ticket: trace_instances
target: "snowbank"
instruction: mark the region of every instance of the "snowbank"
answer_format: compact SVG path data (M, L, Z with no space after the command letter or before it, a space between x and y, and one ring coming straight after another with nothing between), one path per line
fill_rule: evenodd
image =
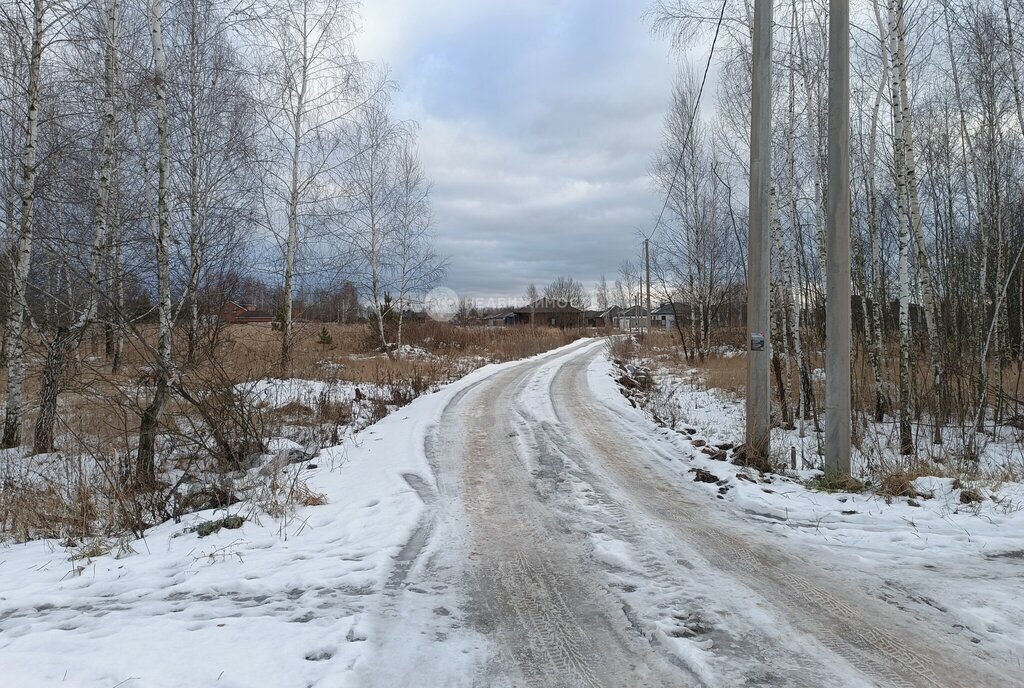
M434 483L423 449L425 439L451 398L467 387L517 362L485 366L433 394L427 394L335 447L323 450L305 476L310 489L327 497L327 505L302 508L285 520L261 516L236 529L223 529L204 538L185 530L226 513L222 511L191 514L181 524L166 523L149 530L144 539L113 544L111 552L88 560L69 560L71 552L52 540L0 547L0 647L4 686L141 686L158 688L354 686L352 675L368 648L382 643L365 629L365 614L375 608L399 553L416 528L424 507L413 485ZM287 389L265 385L270 404L324 391L303 381ZM252 504L238 504L229 513L249 514Z
M865 591L889 599L911 599L918 613L950 612L959 619L955 628L974 642L984 641L991 652L1017 657L1024 646L1024 484L1005 483L979 488L983 501L963 503L964 486L949 478L921 477L914 482L918 498L884 498L871 493L829 493L809 489L803 483L818 472L805 470L765 476L711 456L719 446L728 447L743 440L743 404L716 390L704 390L677 381L675 429L666 428L643 415L646 432L672 447L668 463L690 490L704 493L709 501L803 548L819 548L815 556L840 568L854 568L878 585ZM622 394L616 380L619 374L606 356L597 357L588 369L588 381L598 398L617 415L636 421L641 414ZM800 442L794 433L776 430L772 443ZM695 479L695 469L711 474L715 479L705 483ZM812 454L811 443L803 449Z

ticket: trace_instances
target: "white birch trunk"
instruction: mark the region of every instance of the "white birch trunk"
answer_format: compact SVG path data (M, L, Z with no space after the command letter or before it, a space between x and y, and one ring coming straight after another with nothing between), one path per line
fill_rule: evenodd
M1009 0L1004 0L1003 4L1007 28L1008 60L1010 65L1011 77L1018 125L1024 132L1024 107L1022 103L1019 74L1017 62L1015 42L1014 25L1010 12ZM1017 355L1019 362L1024 362L1024 275L1018 275L1018 333L1019 337Z
M288 377L291 373L294 336L293 294L296 257L298 246L298 230L301 176L301 164L303 149L303 133L306 102L309 83L309 28L308 3L303 2L301 51L303 64L300 66L297 99L292 118L292 147L288 210L288 231L285 249L284 282L284 298L282 324L282 342L280 366L282 377Z
M806 125L805 134L806 144L811 156L814 176L814 216L815 222L814 233L820 270L819 275L820 279L817 291L821 295L822 304L826 295L824 275L826 262L824 230L825 218L825 201L822 186L823 168L819 143L815 137L816 124L814 118L814 94L807 55L798 31L799 21L794 9L794 34L798 40L802 78L806 100Z
M86 304L71 327L60 327L52 341L46 343L47 353L33 442L33 454L53 451L58 398L61 390L61 380L67 354L77 350L89 324L96 319L99 301L99 284L108 237L109 190L113 171L113 144L115 124L116 52L119 29L119 17L118 0L107 0L104 14L106 39L105 54L103 129L101 157L97 178L97 196L94 220L94 235L86 279L89 294Z
M189 216L189 269L183 302L188 308L187 344L185 360L189 364L194 364L198 348L199 328L199 293L200 279L204 261L205 235L205 203L199 188L200 180L200 127L198 107L199 91L200 47L195 24L198 18L193 18L189 27L189 58L188 71L189 107L189 136L190 140L189 163L189 189L188 194ZM193 4L189 11L195 12L198 8Z
M777 396L780 408L780 414L783 424L787 426L791 423L787 383L788 377L783 370L783 363L788 369L789 363L789 348L785 330L787 322L784 271L775 269L772 276L772 297L773 312L772 323L774 344L772 348L772 365L777 387ZM773 250L780 256L784 255L785 249L782 243L782 230L777 197L776 186L771 186L770 193L771 240Z
M139 444L135 479L140 485L151 486L155 483L156 467L155 460L157 431L163 409L169 395L172 371L172 310L169 255L170 251L170 169L169 130L166 90L167 70L163 39L163 0L152 0L149 9L149 18L154 64L154 80L158 149L158 178L156 212L156 254L158 303L157 382L155 394L149 406L144 410L140 427Z
M887 23L882 19L879 3L875 0L872 5L879 35L882 75L875 97L870 120L869 145L866 163L866 179L869 207L868 219L871 260L870 279L865 268L865 286L864 299L870 294L874 303L869 314L865 311L865 325L867 332L868 352L873 371L875 403L874 415L875 421L880 423L884 421L886 404L884 392L884 314L887 306L882 288L881 240L879 226L877 183L877 147L879 115L884 94L890 78L889 61L887 55Z
M796 255L799 246L800 220L796 194L797 185L795 153L797 122L795 102L796 88L794 70L790 70L787 130L787 162L789 185L789 208L792 248L781 252L780 257L786 275L785 281L788 292L786 301L794 352L796 356L798 382L794 387L796 397L795 414L798 420L799 437L804 438L806 432L805 421L814 404L810 373L802 342L801 323L803 306L806 301L794 303L794 299L806 292L797 289L799 279ZM793 24L791 46L797 40L797 22L796 5L793 9ZM790 56L795 63L795 56L792 46Z
M913 238L916 242L918 267L924 304L926 326L932 365L933 398L936 404L933 410L933 442L942 444L942 427L946 420L945 392L943 382L943 371L938 330L938 316L930 267L923 232L918 190L912 120L908 92L905 38L905 15L904 0L897 0L897 62L903 133L907 191L909 196L910 226Z
M903 115L900 105L900 73L897 24L900 0L890 0L889 15L891 75L890 92L892 108L896 185L898 238L899 242L899 346L900 350L899 367L899 434L900 450L902 454L912 454L914 450L910 422L910 294L909 262L910 240L906 207L906 175Z
M44 43L46 0L34 0L31 52L28 68L26 135L22 161L22 183L20 191L21 212L17 241L12 250L10 300L5 337L5 348L7 356L7 374L6 405L3 437L0 443L5 449L19 445L25 371L24 350L24 331L27 307L27 291L32 255L34 208L37 171L38 123L39 94Z
M1005 303L1011 277L1020 265L1022 256L1024 252L1024 243L1019 248L1007 278L1002 284L996 287L1000 289L995 305L995 311L987 329L987 336L983 339L982 350L982 357L986 357L997 327L997 321ZM975 413L974 424L979 428L983 427L986 405L987 380L983 378ZM972 433L970 443L970 455L977 458L976 435Z
M988 306L986 278L987 279L987 242L986 222L981 182L979 177L976 151L967 122L967 111L964 102L958 63L954 52L949 0L943 0L943 14L947 47L956 104L960 122L961 143L965 164L968 168L967 175L971 177L974 184L975 203L978 213L978 231L981 248L981 264L976 291L977 299L975 311L977 320L978 374L980 390L987 382L987 348L982 334ZM971 195L967 193L966 202L969 213L971 208Z

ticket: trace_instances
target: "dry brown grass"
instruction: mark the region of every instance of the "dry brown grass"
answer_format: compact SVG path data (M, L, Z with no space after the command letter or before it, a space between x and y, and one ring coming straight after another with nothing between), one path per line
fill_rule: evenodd
M688 361L679 342L678 333L674 330L655 330L639 338L636 356L655 360L663 367L681 377L692 377L692 373L696 371L705 387L721 389L733 393L741 393L746 384L746 360L744 356L738 355L729 356L716 352L702 359L691 357ZM719 341L717 336L713 340L715 346L732 346ZM731 335L733 330L728 330L722 335Z
M860 351L854 361L854 394L858 433L855 442L862 456L865 484L826 477L813 482L814 489L846 491L870 489L885 499L927 497L919 493L914 481L924 476L951 478L995 493L1004 482L1016 482L1024 479L1024 462L1019 459L1024 432L1016 433L1017 450L1011 449L1005 458L980 464L977 459L980 449L967 456L968 436L974 437L972 424L957 426L965 416L969 416L977 402L977 391L968 384L974 380L956 365L948 368L950 376L961 376L947 392L951 424L944 432L945 444L931 445L930 411L934 393L927 350L915 352L913 361L914 431L917 437L918 454L905 457L894 452L896 429L891 425L873 425L869 423L874 411L874 385L873 372ZM703 360L685 359L676 332L655 331L633 343L625 342L614 345L613 354L624 360L635 358L655 361L663 370L685 380L699 380L701 385L741 396L746 384L746 356L711 355ZM1019 364L1011 362L1003 368L1000 381L997 361L990 364L990 403L996 403L998 382L1002 382L1004 419L1020 415L1024 388ZM674 407L670 400L659 399L656 390L645 403L653 417L671 417ZM807 336L808 367L813 371L824 367L820 348L812 331ZM892 383L897 371L892 368L886 372L887 419L891 421L896 392ZM812 386L820 415L824 399L824 382L815 374ZM886 352L887 367L895 367L898 359L894 343L890 342ZM773 370L771 378L771 399L777 413L778 388ZM1000 440L987 435L984 442L1007 442L1006 432ZM781 466L789 463L788 457L779 455L777 463ZM789 370L796 371L796 360L793 356L789 362ZM789 389L789 398L793 400L794 390ZM714 343L720 342L716 331Z
M413 323L407 330L406 341L438 355L467 356L478 356L497 361L515 360L540 353L569 343L588 333L582 330L524 326L487 328L483 327L467 327L435 322Z
M729 357L712 355L698 365L705 375L705 384L710 388L718 388L736 394L742 392L746 385L746 359L742 356L733 356Z
M641 356L658 360L660 364L681 374L693 369L698 369L707 387L739 394L746 385L746 356L727 357L714 354L702 360L684 360L678 334L673 330L656 330L641 339ZM971 354L958 355L951 351L945 353L944 365L946 373L942 391L950 421L957 423L969 422L978 401L976 370L970 369ZM1017 361L1008 361L1001 369L998 360L989 362L989 386L988 403L994 407L1001 401L1004 419L1020 414L1024 401L1024 367ZM913 413L916 421L930 413L938 393L933 384L930 358L926 342L919 338L912 356ZM852 389L855 410L870 417L874 410L875 398L873 371L860 339L855 337L858 346L854 353ZM884 383L887 412L893 413L896 401L895 381L898 376L898 350L895 341L886 341ZM816 330L808 329L803 332L804 353L809 370L823 369L824 363L821 338ZM712 341L715 346L726 346L743 350L744 342L743 331L733 328L712 331ZM820 378L811 382L820 406L823 402L824 384ZM772 373L772 400L778 399L776 379ZM796 355L789 355L789 369L795 371L797 366Z
M512 360L526 357L569 343L580 336L580 331L543 327L522 327L500 328L464 327L446 323L409 323L403 330L403 343L428 352L431 356L424 358L402 356L392 359L378 352L365 324L341 325L337 324L303 323L296 327L295 342L291 374L295 377L311 379L339 379L354 382L375 383L385 378L442 377L445 370L483 362ZM257 379L279 375L280 333L272 330L269 325L233 325L225 328L218 353L226 369L240 380ZM318 344L320 333L325 327L333 342L328 348Z
M637 342L634 338L625 336L613 337L608 340L608 348L609 354L613 361L622 363L630 361L635 357L638 350Z
M205 495L232 495L222 489L224 472L238 467L237 456L224 459L222 448L211 441L210 422L216 422L233 443L257 435L263 439L293 432L321 447L336 444L354 421L354 404L325 397L279 408L239 409L231 395L232 385L279 376L280 334L268 325L230 325L221 330L211 346L209 332L195 366L179 362L186 345L183 327L174 333L181 386L207 407L205 416L193 403L174 395L165 410L161 440L162 460L182 477L145 494L133 492L125 480L135 449L140 416L153 391L152 358L156 327L145 324L127 341L122 369L114 375L103 355L99 332L88 334L68 369L59 405L56 454L36 457L11 457L0 464L0 538L28 539L38 537L83 539L116 535L194 510L215 506ZM291 377L366 384L371 421L427 392L488 362L522 358L569 343L584 333L544 327L480 328L430 322L407 324L402 342L417 348L413 355L391 358L377 351L367 325L297 323ZM22 441L27 444L32 438L43 358L42 344L29 336ZM324 499L296 481L268 490L274 513L284 514L294 505L316 505ZM329 346L320 345L320 332L325 326L332 340ZM251 451L239 444L240 457Z
M918 491L912 482L926 473L916 472L908 472L904 470L895 470L881 476L877 492L882 496L891 497L905 497L912 498L918 496Z

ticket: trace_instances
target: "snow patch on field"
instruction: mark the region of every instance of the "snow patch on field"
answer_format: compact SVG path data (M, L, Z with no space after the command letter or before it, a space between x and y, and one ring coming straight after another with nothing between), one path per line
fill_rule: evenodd
M296 408L310 412L327 404L350 406L351 412L351 424L349 430L361 430L373 422L373 410L374 400L379 399L386 402L389 391L382 386L366 383L355 383L339 380L289 379L268 378L235 386L240 393L249 397L257 408L281 409Z

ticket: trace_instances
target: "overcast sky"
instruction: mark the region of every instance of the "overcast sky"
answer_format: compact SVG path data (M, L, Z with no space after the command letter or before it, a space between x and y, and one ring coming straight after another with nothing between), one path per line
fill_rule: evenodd
M520 296L531 281L541 287L557 275L571 275L591 286L603 271L612 282L622 259L637 255L637 230L651 226L662 202L648 180L649 163L659 144L676 66L666 42L651 35L641 15L648 2L631 0L369 0L362 5L363 29L356 47L361 58L386 64L402 90L396 95L395 116L419 121L421 157L434 183L434 221L439 251L451 260L447 284L462 296Z

